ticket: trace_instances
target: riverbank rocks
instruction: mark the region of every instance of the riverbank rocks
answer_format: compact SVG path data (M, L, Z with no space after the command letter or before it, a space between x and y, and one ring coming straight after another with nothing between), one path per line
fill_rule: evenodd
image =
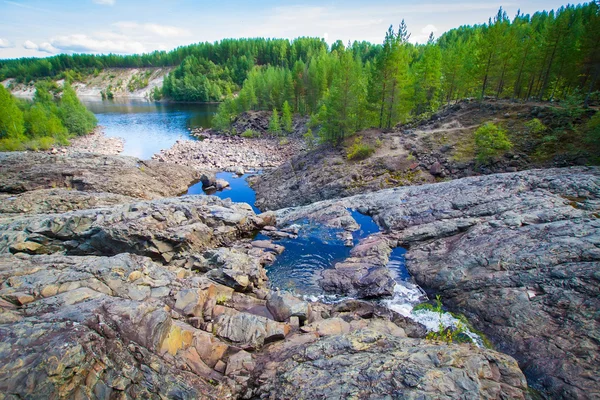
M467 178L435 184L391 189L334 200L329 200L302 207L276 211L278 224L310 217L316 213L337 220L346 216L346 208L361 209L374 218L391 247L400 246L407 248L406 267L418 284L431 294L439 294L450 310L462 313L501 350L517 359L533 387L545 396L556 398L595 398L600 396L600 348L598 339L600 304L600 169L593 167L574 167L562 169L535 170ZM355 286L338 284L351 294Z
M15 152L11 153L0 153L0 192L16 194L41 189L62 189L92 192L103 192L144 199L151 199L179 195L186 192L189 186L200 178L200 173L189 167L151 161L144 161L131 157L102 155L83 153L64 155L53 155L44 153Z
M230 136L215 134L209 130L204 130L202 134L202 140L178 140L170 149L166 149L153 156L153 160L173 164L185 165L204 171L230 171L240 176L250 171L269 169L279 166L295 154L299 153L303 147L303 141L291 138L287 143L280 143L280 139L268 137L262 138L247 138L239 136Z
M265 399L298 398L314 399L383 398L431 398L448 399L463 398L467 399L500 398L527 399L527 384L513 358L488 350L462 345L448 346L416 339L402 338L366 328L349 333L340 332L309 343L288 341L273 345L260 355L253 373L253 385L248 393L252 398Z
M420 340L424 334L420 325L379 307L347 302L336 307L270 291L264 265L272 261L278 249L252 245L254 235L279 219L272 212L257 216L248 205L203 195L148 200L132 199L123 194L98 194L80 190L66 204L59 203L63 188L36 190L19 194L1 193L21 200L0 216L0 399L201 399L260 398L272 394L273 398L297 397L299 389L310 397L319 393L335 398L355 389L345 389L356 383L376 396L389 390L386 382L368 386L361 380L380 371L382 379L391 376L385 370L399 371L394 379L408 379L409 361L399 369L390 363L379 370L378 357L410 360L412 364L422 365L412 382L484 393L478 381L495 390L496 397L518 397L525 380L510 357L485 349L486 365L477 349L463 345L434 344ZM25 168L21 189L34 189L48 183ZM49 193L49 204L29 208L25 194ZM291 395L289 384L278 385L278 376L295 379L296 393ZM363 256L379 259L380 250L366 250L371 246L358 246ZM97 180L99 187L110 189L131 183ZM96 156L79 156L84 169L102 159ZM109 164L131 164L131 158L104 159ZM353 223L345 216L334 218L334 225ZM18 172L9 170L15 188ZM297 366L311 366L308 376ZM321 374L313 366L323 365Z

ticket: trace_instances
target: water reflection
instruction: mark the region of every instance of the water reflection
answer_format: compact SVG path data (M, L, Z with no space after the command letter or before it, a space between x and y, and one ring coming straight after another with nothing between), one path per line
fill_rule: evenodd
M82 102L97 116L99 125L103 126L107 137L121 137L125 139L125 146L123 154L137 157L143 159L149 159L152 155L170 147L179 139L193 139L189 134L190 129L201 127L210 127L211 120L218 107L217 104L160 103L141 100L122 99L110 100L87 99L83 98Z

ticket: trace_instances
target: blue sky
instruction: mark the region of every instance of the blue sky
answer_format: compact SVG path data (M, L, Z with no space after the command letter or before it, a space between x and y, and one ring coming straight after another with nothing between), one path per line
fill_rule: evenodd
M330 44L336 40L365 40L380 44L389 25L398 25L404 18L415 42L424 42L431 31L437 36L450 29L461 25L486 22L502 6L512 18L520 8L523 13L532 13L538 10L558 8L566 2L553 0L520 1L516 0L488 1L465 0L451 1L424 0L420 1L389 0L255 1L129 0L0 0L0 59L28 56L47 56L52 54L77 52L126 54L170 49L190 43L240 37L271 37L294 38L300 36L324 37Z

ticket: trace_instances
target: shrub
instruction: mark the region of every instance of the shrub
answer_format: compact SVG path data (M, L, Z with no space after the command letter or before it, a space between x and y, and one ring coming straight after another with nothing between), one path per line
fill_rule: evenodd
M547 127L537 118L535 118L525 124L526 129L527 128L528 132L532 134L537 135L545 131L546 131Z
M312 130L309 128L305 134L303 136L304 139L307 147L309 148L307 149L313 149L315 146L316 148L317 140L313 134Z
M587 123L585 129L585 134L584 139L587 145L590 152L600 161L600 112L596 112L590 119Z
M258 137L260 136L259 132L255 131L251 129L248 129L242 133L241 136L245 138L253 138Z
M42 137L37 140L40 150L48 150L53 147L55 143L55 139L53 137L49 137L45 136L47 137Z
M350 160L362 160L368 158L376 150L372 147L363 143L362 142L362 136L356 138L353 144L350 148L347 153L347 158Z
M475 134L475 143L477 159L479 163L485 163L502 154L506 151L512 148L512 144L506 135L506 132L494 124L492 123L486 123L478 128Z
M7 138L5 139L1 139L0 142L0 151L21 151L25 149L24 145L22 141L16 138Z

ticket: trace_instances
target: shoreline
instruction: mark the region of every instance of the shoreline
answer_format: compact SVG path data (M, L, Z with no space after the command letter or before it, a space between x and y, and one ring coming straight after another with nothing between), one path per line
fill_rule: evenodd
M70 140L70 145L54 147L50 152L54 154L59 153L65 154L82 153L92 153L104 155L121 155L124 149L125 140L123 138L115 137L108 137L105 135L103 126L98 126L88 135L76 137Z

